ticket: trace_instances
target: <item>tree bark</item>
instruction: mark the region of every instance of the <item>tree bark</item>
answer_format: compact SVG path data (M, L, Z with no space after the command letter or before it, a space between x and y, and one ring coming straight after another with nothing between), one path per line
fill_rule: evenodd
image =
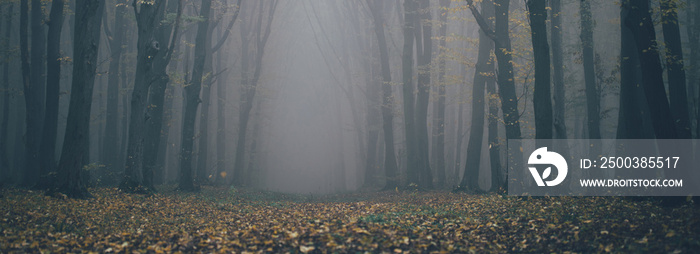
M57 133L59 97L61 66L61 56L60 51L61 33L63 22L63 12L64 2L61 0L53 0L48 24L47 53L47 61L46 65L47 69L46 100L44 123L41 140L40 154L42 170L46 172L54 171L56 164L55 154Z
M446 178L445 153L445 122L446 80L445 78L447 65L446 64L446 57L442 56L442 52L447 48L447 29L448 23L447 18L451 1L447 0L440 0L440 13L439 44L440 56L438 64L438 82L437 87L438 93L437 102L435 106L437 111L436 117L436 126L435 126L437 134L435 137L433 158L435 167L437 184L440 187L444 187Z
M165 1L157 1L151 4L145 2L137 4L138 1L134 0L132 3L136 19L138 29L137 52L137 60L134 86L131 97L131 108L128 132L128 141L125 166L124 170L124 178L119 188L128 192L149 192L148 186L143 185L143 177L142 172L144 168L144 141L146 134L146 123L149 118L147 114L147 103L148 91L153 81L148 78L153 77L154 67L154 60L161 49L159 41L154 37L156 27L162 19L162 9Z
M55 191L60 192L72 198L80 198L91 197L86 187L84 177L88 177L83 172L83 164L86 148L84 147L89 134L90 114L92 102L92 95L97 64L98 47L100 39L102 13L104 9L104 1L98 0L76 0L76 16L74 46L74 54L73 77L66 131L60 161L58 167L58 179Z
M382 81L381 85L382 97L381 111L382 115L382 127L385 146L384 153L384 165L386 181L384 187L385 190L393 189L399 186L398 170L394 148L393 115L393 99L391 85L391 75L389 58L387 44L385 36L384 27L385 23L383 13L383 1L379 0L371 0L374 8L370 8L374 23L374 30L378 43L380 58Z
M404 40L402 58L402 66L403 84L402 86L405 135L407 163L407 176L408 184L419 184L419 178L420 168L418 165L417 155L418 156L416 135L417 131L415 126L414 107L415 102L414 95L415 89L413 83L413 55L415 24L414 20L418 19L417 11L419 5L413 0L404 0L404 15L403 34Z
M6 61L3 65L3 78L2 107L3 109L2 120L0 120L0 177L4 180L0 180L0 185L7 181L10 175L9 158L7 148L8 143L9 121L9 116L10 112L9 108L10 96L10 90L9 71L10 63ZM2 45L9 46L10 43L12 23L14 12L14 3L9 1L6 5L7 14L5 14L6 19L5 22L5 36L2 40ZM4 59L9 59L10 55L7 51Z
M587 0L581 0L580 5L581 27L581 32L580 36L583 47L583 61L586 99L587 105L587 122L589 137L591 139L600 139L600 97L595 75L594 58L593 21L592 14L590 10L590 2Z
M194 132L197 108L201 102L200 95L205 61L207 56L206 52L209 45L208 35L211 7L212 0L203 0L200 12L200 16L205 20L199 22L195 42L194 62L192 72L192 78L190 84L185 87L186 105L183 120L181 151L179 189L183 191L195 191L197 189L193 182L192 157L193 144L196 137Z
M472 92L472 107L470 134L468 144L466 161L462 178L458 189L474 192L480 192L478 182L482 148L483 144L485 103L485 99L484 95L486 83L492 73L489 72L490 53L493 48L493 43L480 28L479 37L479 48L473 81ZM494 7L492 2L485 1L481 3L482 9L482 15L490 25L493 14Z
M687 139L691 138L691 129L689 116L688 101L686 83L686 75L684 65L677 11L677 5L675 1L671 0L661 0L661 16L663 36L667 54L665 58L667 70L667 76L670 104L670 108L674 122L676 126L677 137L681 139Z
M433 187L432 178L432 171L430 167L429 154L429 146L427 122L428 108L430 96L431 74L432 48L432 30L430 5L429 1L419 1L418 15L415 19L415 34L418 65L418 78L414 120L415 120L416 139L417 165L416 165L419 176L419 181L420 187L430 189Z
M564 70L562 43L562 19L561 0L550 0L551 11L550 15L551 19L551 24L550 28L551 38L552 70L553 72L552 79L554 94L553 116L554 134L554 138L559 139L567 139L566 119L565 115L566 109L566 99L564 79Z
M626 27L630 29L636 42L638 56L641 64L642 84L652 120L652 125L657 139L674 139L678 137L667 98L662 75L662 69L659 54L657 50L656 39L654 28L649 10L649 3L646 1L625 1L622 6L627 13L626 17L623 21Z
M547 13L545 0L528 0L527 3L529 13L533 51L535 66L535 84L533 100L535 119L537 147L548 146L551 142L545 140L553 138L553 132L552 128L553 124L552 105L550 87L550 57L546 25Z
M261 74L262 68L262 62L264 54L264 50L271 31L271 27L275 11L278 1L271 1L268 9L266 25L262 31L264 2L260 2L259 10L260 10L255 30L256 49L254 70L252 79L250 79L248 85L241 85L241 97L239 109L239 128L235 160L234 163L234 183L240 185L246 183L247 179L240 177L245 175L244 158L245 154L246 136L248 123L250 118L250 114L257 89L257 84ZM249 81L246 78L243 82Z
M45 63L45 55L46 43L45 39L42 8L42 4L40 0L32 0L31 17L31 53L26 47L27 54L26 67L24 92L26 109L25 158L25 170L24 174L23 185L33 187L43 171L41 170L39 156L43 122L45 105L45 81L44 77ZM21 13L25 15L24 20L24 25L20 25L20 30L24 30L24 35L20 35L21 41L24 36L25 43L21 46L28 45L27 32L26 28L27 24L27 17L25 12L29 12L27 3L22 1L22 9ZM29 74L31 66L31 77Z
M127 11L125 1L121 0L117 0L115 10L113 28L112 34L108 37L110 42L110 61L108 69L107 99L106 112L106 118L102 151L104 158L103 162L110 172L116 172L120 166L120 161L119 140L118 123L119 119L118 108L120 91L119 90L121 60L123 50L126 46L126 21L125 16Z

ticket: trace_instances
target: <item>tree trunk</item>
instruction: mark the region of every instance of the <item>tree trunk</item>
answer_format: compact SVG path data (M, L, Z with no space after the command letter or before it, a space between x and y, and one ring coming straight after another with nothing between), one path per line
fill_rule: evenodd
M121 166L119 157L120 153L118 150L120 142L119 141L118 125L119 117L118 113L119 97L120 93L119 84L121 62L123 48L126 46L126 21L125 17L126 13L126 5L123 0L118 0L115 9L115 17L113 25L113 32L110 41L110 60L108 72L107 97L106 114L104 137L102 152L104 156L103 162L110 172L115 172Z
M429 156L429 146L427 122L428 108L430 96L430 81L432 53L432 30L430 6L429 1L420 1L419 10L419 16L415 17L415 32L418 66L418 76L417 91L414 122L415 120L416 139L417 165L416 165L419 176L419 181L420 187L430 189L433 187L432 178L432 171L430 167Z
M551 19L551 24L550 29L551 37L552 70L553 70L552 80L554 93L553 119L554 131L554 138L559 139L567 139L566 119L565 114L566 96L565 92L563 55L562 44L562 19L561 0L550 0L551 11L550 15Z
M26 77L24 89L26 112L26 130L25 137L26 141L25 150L25 170L23 182L25 186L33 187L39 177L43 172L40 166L39 152L40 148L45 105L45 81L44 77L45 61L45 54L46 45L43 24L42 4L40 0L32 0L31 17L31 52L26 48L27 53L26 70L24 76ZM27 20L28 5L22 0L22 12L25 16L24 25L20 25L20 30L24 30L25 43L21 46L28 45L26 26L27 26ZM31 77L29 74L31 66Z
M674 122L676 126L677 138L684 139L691 139L691 131L688 107L688 102L685 72L681 42L680 30L679 28L676 2L672 0L661 0L661 10L662 28L665 46L667 51L666 58L667 76L670 104L670 108Z
M166 14L176 13L176 18L174 25L168 24L164 25L162 24L157 27L155 40L160 42L167 47L160 50L154 57L152 65L152 70L147 77L151 85L148 95L148 105L146 113L148 118L146 122L146 135L144 141L143 180L143 185L149 189L154 190L154 173L156 169L158 160L158 147L160 143L163 121L165 92L169 81L169 77L167 73L167 67L170 62L171 55L176 46L177 31L179 28L179 21L181 14L181 5L180 1L173 0L168 2ZM174 37L169 46L165 44L172 37ZM157 15L164 17L163 11L159 11Z
M255 63L253 77L249 80L249 84L244 83L241 87L241 97L239 109L239 128L238 137L234 167L234 183L240 185L246 183L247 179L241 178L245 173L244 162L246 138L247 127L250 117L250 112L253 106L253 102L257 89L257 84L261 74L262 68L262 62L265 46L269 37L274 14L278 1L270 1L266 24L264 32L262 29L263 17L263 12L264 3L260 2L259 10L260 10L257 21L255 34L256 48ZM247 79L243 79L243 82L247 82Z
M550 59L546 25L547 13L545 0L528 0L527 3L529 13L533 51L535 66L535 84L533 101L535 120L537 147L548 146L551 142L547 141L553 137L552 125L553 127L552 106L550 87Z
M498 99L494 97L497 94L495 80L492 76L486 82L488 103L489 107L488 122L488 134L489 154L491 170L491 185L490 192L504 193L506 184L501 164L500 151L500 146L501 142L498 137L498 127L500 120L498 117ZM489 61L488 71L494 72L494 63Z
M638 139L653 138L653 132L644 132L648 124L645 120L642 110L647 108L643 89L641 86L641 68L635 42L634 36L629 28L623 23L621 23L621 38L620 69L620 88L619 113L616 138L619 139ZM621 8L621 20L627 19L628 12L625 8Z
M623 5L623 12L627 12L626 18L622 22L631 30L636 42L638 56L641 64L642 84L652 120L652 125L657 139L674 139L678 137L676 131L671 112L667 98L662 75L662 69L656 43L656 38L651 16L649 12L649 3L646 1L625 1Z
M200 102L200 93L202 82L204 67L207 55L207 49L209 46L208 33L212 0L203 0L200 13L204 20L199 22L195 42L194 60L191 81L189 85L185 87L186 102L186 106L183 119L182 139L181 152L179 189L183 191L192 191L197 190L193 182L192 157L193 144L196 137L194 131L197 108Z
M197 167L196 178L200 184L208 181L208 177L209 172L207 164L208 159L209 137L209 110L211 102L212 82L212 66L213 62L212 60L213 56L210 47L207 51L208 56L204 67L204 72L208 73L208 77L203 81L202 92L202 99L200 111L199 136L197 162ZM210 30L209 38L212 38Z
M491 74L489 71L490 53L493 48L493 43L486 35L482 29L479 33L479 48L473 81L472 92L472 107L470 134L468 144L466 161L462 178L458 189L474 192L481 192L478 183L484 128L485 99L484 95L486 83ZM494 8L493 3L489 1L486 1L481 4L483 17L490 23Z
M436 121L436 126L435 126L437 134L435 138L433 159L437 176L437 185L442 188L445 184L446 173L445 158L445 118L446 82L445 78L446 72L446 57L440 56L438 64L439 71L438 76L438 84L437 88L438 92L437 105L434 106L437 108ZM447 0L440 0L440 23L439 34L440 38L439 43L439 49L441 53L438 55L443 55L442 52L447 48L447 42L446 38L448 21L447 22L448 11L451 1Z
M591 139L600 139L600 98L595 76L594 59L593 21L590 9L590 2L587 0L581 0L580 5L581 27L581 40L583 47L583 61L586 99L587 105L587 122L589 137Z
M47 63L46 106L45 110L44 125L42 133L40 152L42 170L46 172L54 171L56 164L55 154L57 133L59 96L61 65L61 56L60 51L61 33L63 22L63 12L64 2L61 0L53 0L51 8L47 42Z
M129 123L127 152L124 173L124 178L119 188L128 192L140 192L149 191L148 186L144 186L142 172L144 168L144 141L146 134L146 123L149 118L147 114L147 103L148 91L153 81L148 78L153 77L155 59L160 50L160 42L154 37L155 29L160 22L163 13L161 9L165 1L158 1L152 4L146 3L137 4L136 0L133 3L138 29L137 52L137 60L134 86L131 97L131 110Z
M98 0L77 0L76 7L76 21L75 25L73 77L66 131L60 161L58 167L58 179L56 191L73 198L82 198L90 196L85 184L83 169L83 162L85 154L89 129L92 94L96 72L98 49L100 38L102 14L104 10L104 1Z
M370 8L374 23L374 30L378 42L382 79L381 87L382 91L382 102L381 107L383 136L385 145L384 154L384 165L386 180L384 188L386 190L393 189L399 186L398 169L395 155L394 146L393 119L393 99L391 85L391 75L387 44L385 36L383 10L384 3L380 0L373 0L373 4L374 8Z
M7 181L10 176L9 158L7 149L8 141L8 134L9 116L10 112L9 108L10 96L10 90L9 71L10 63L6 61L3 65L3 78L2 82L4 86L2 96L2 106L3 110L2 119L0 122L0 177L4 180L0 180L0 185ZM2 40L2 45L9 46L11 36L14 4L13 2L6 3L7 14L5 14L6 19L5 22L5 36ZM6 51L5 59L9 59L10 54Z
M402 66L403 84L402 86L405 135L407 163L407 176L408 184L419 184L419 179L420 167L418 167L417 152L416 128L414 119L414 93L415 89L413 83L413 55L415 24L414 20L418 19L417 13L418 5L414 0L404 0L404 15L403 34L404 40L402 58Z

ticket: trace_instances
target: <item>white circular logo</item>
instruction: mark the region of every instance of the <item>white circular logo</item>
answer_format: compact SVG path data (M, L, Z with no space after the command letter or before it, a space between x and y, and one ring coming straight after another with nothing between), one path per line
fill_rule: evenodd
M558 185L564 181L568 172L568 166L565 159L559 154L551 151L547 151L547 147L542 147L536 150L529 156L528 164L533 165L551 165L545 169L541 176L537 171L536 167L528 167L538 186L554 186ZM547 181L545 181L551 174L551 166L554 166L557 170L558 173L555 179Z

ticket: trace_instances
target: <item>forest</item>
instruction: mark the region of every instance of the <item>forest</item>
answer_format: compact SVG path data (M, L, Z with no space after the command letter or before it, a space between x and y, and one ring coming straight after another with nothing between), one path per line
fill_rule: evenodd
M700 246L700 2L691 0L232 0L0 0L0 252L139 253L282 253L413 252L426 253L580 252L693 253ZM606 179L625 188L588 188L584 179ZM647 188L650 181L664 182L662 188Z

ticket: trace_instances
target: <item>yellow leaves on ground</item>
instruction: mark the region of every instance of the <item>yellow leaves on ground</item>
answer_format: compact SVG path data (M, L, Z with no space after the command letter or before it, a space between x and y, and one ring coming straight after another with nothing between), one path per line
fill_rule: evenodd
M183 252L224 253L254 253L267 252L314 253L377 252L394 253L415 252L460 253L503 252L532 252L536 253L569 252L692 252L700 247L697 225L697 209L690 207L665 209L646 201L634 201L618 198L591 198L569 197L529 199L491 195L480 196L436 192L426 193L391 190L386 192L315 197L259 192L246 190L234 191L206 187L198 194L184 194L171 191L148 196L124 194L114 189L93 189L94 200L66 200L44 196L40 193L20 190L2 190L0 202L0 253L49 252L126 253L164 253Z

